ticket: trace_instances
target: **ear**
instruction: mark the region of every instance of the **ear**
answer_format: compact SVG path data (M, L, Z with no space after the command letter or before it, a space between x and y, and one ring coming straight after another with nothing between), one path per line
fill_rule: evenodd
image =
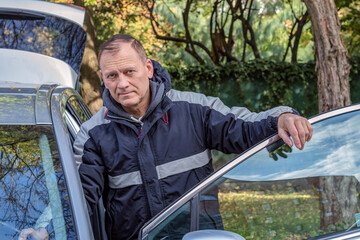
M153 76L154 70L152 63L150 59L147 59L145 65L146 68L148 72L148 77L150 80Z

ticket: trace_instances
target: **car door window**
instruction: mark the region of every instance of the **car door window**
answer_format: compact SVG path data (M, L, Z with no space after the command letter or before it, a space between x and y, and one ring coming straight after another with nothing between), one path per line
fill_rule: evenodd
M68 99L66 108L69 112L71 116L72 115L78 124L81 124L90 119L92 115L90 111L83 101L80 100L77 96L73 95Z
M158 228L157 228L148 235L149 239L171 239L173 240L182 239L182 236L190 230L191 219L190 208L190 202L187 202L173 214L165 221L160 224ZM171 238L168 237L171 236Z
M76 239L75 228L73 222L73 218L64 176L53 132L51 126L17 125L0 125L0 157L1 161L0 168L0 239L18 239L20 232L24 229L32 228L36 230L40 228L45 228L49 235L49 239Z
M90 111L83 101L81 101L75 94L68 99L66 106L65 113L65 120L70 136L71 143L73 143L76 136L76 135L80 129L81 124L90 119L91 115L92 115Z
M291 149L284 145L272 152L270 147L262 149L224 174L193 197L191 203L198 206L190 210L191 225L180 226L184 234L190 231L201 229L222 229L240 234L246 239L320 239L326 236L335 236L353 233L360 231L360 183L360 115L357 111L340 115L317 122L314 126L314 134L312 140L305 145L305 149L301 151L295 148ZM168 225L179 220L175 212L170 215L163 221ZM148 239L159 239L151 237L153 232L163 228L161 223L148 232Z

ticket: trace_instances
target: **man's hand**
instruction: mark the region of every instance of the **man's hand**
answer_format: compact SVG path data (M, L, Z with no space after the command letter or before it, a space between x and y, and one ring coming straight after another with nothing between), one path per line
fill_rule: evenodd
M289 135L291 136L293 140L296 147L301 150L303 149L306 141L310 141L313 132L313 128L307 119L303 117L290 113L282 113L278 118L278 134L284 141L288 146L292 147L293 143Z
M37 230L32 229L34 228L27 228L29 229L24 229L22 230L18 239L19 240L24 240L28 239L29 236L33 237L30 239L37 240L48 240L49 238L49 236L47 230L44 228L40 228Z

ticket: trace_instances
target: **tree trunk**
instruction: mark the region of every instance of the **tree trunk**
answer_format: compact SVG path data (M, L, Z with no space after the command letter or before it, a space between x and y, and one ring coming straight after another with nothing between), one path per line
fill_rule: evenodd
M318 88L319 112L327 111L336 108L345 106L351 104L350 95L349 75L351 67L347 59L347 49L344 47L340 33L340 25L334 0L304 0L311 19L313 36L314 36L316 63L316 68L318 79Z
M99 68L97 59L96 40L95 25L94 27L93 12L90 5L84 9L86 9L84 24L84 28L87 34L87 40L86 44L80 72L81 80L81 89L82 97L89 107L92 113L96 113L103 105L102 100L102 96L100 88L101 84L101 79L99 73ZM74 3L79 6L84 7L84 0L75 0Z

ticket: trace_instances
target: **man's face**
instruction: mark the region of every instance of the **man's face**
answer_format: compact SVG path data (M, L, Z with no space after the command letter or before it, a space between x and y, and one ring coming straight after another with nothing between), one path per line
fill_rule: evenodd
M149 106L150 101L149 78L151 78L153 74L153 67L151 62L148 58L145 63L143 61L135 50L131 47L130 43L122 43L120 50L116 53L105 51L102 54L100 62L101 75L102 75L105 87L108 89L111 95L117 102L121 104L125 111L137 117L144 115L148 106Z

